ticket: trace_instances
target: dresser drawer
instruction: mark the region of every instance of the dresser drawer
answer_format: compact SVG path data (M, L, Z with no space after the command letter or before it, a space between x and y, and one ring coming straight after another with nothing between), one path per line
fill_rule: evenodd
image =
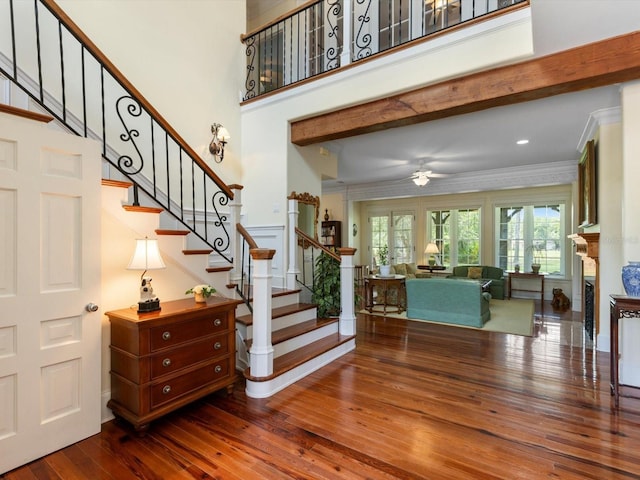
M224 333L219 335L207 338L196 342L192 342L182 346L163 352L154 354L150 360L151 364L151 379L153 380L160 376L168 374L196 363L209 360L229 353L229 333Z
M173 324L150 328L150 351L155 351L166 348L199 338L205 336L225 332L229 329L228 313L224 312L212 313L199 318L183 322L177 322Z
M179 397L216 381L229 377L231 357L226 357L210 363L202 367L180 376L152 385L151 390L151 409L156 408ZM221 388L226 384L221 383Z

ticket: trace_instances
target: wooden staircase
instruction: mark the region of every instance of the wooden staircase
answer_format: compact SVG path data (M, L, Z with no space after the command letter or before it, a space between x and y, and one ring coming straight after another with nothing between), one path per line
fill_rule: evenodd
M236 369L242 371L247 382L248 396L259 397L269 396L347 352L355 348L355 336L339 334L339 322L337 318L317 318L316 306L312 304L300 302L300 290L273 288L272 293L272 329L271 340L274 354L273 371L271 375L260 377L252 375L250 367L250 351L253 340L253 315L245 304L238 305L236 313ZM165 226L153 229L158 236L162 255L182 256L181 265L186 265L197 278L201 278L227 297L236 298L235 285L229 281L228 271L232 270L233 265L211 266L208 259L212 249L187 247L191 232L177 227ZM128 205L122 199L118 207L127 212L154 214L161 223L162 208ZM103 186L129 190L132 186L131 182L104 180ZM202 261L202 256L208 260Z

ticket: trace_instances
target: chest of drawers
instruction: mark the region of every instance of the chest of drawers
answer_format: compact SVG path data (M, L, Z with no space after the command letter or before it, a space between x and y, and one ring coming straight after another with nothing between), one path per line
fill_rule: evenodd
M128 421L139 431L147 430L150 422L186 404L225 387L230 394L236 381L235 362L235 309L240 301L219 297L210 297L206 303L195 303L192 298L162 303L160 311L138 314L135 309L124 309L105 313L110 320L111 340L111 398L107 405L114 413Z

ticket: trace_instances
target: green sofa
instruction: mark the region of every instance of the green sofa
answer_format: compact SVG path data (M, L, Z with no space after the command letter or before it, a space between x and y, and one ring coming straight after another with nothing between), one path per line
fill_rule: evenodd
M489 300L489 295L483 294L481 284L477 281L465 281L457 279L441 278L430 278L426 279L406 279L407 318L421 319L439 322L457 324L481 328L490 319Z
M503 269L497 267L489 266L463 265L465 266L459 266L453 267L451 275L448 276L451 278L469 278L468 273L470 267L475 267L482 268L481 280L491 280L492 282L489 288L492 298L503 300L505 297L505 281Z

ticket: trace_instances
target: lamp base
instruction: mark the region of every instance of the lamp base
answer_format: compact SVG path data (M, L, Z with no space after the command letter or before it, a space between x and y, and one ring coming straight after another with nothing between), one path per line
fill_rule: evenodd
M155 299L143 301L138 302L139 307L138 308L137 313L145 313L159 310L161 309L160 305L160 301L157 297Z

